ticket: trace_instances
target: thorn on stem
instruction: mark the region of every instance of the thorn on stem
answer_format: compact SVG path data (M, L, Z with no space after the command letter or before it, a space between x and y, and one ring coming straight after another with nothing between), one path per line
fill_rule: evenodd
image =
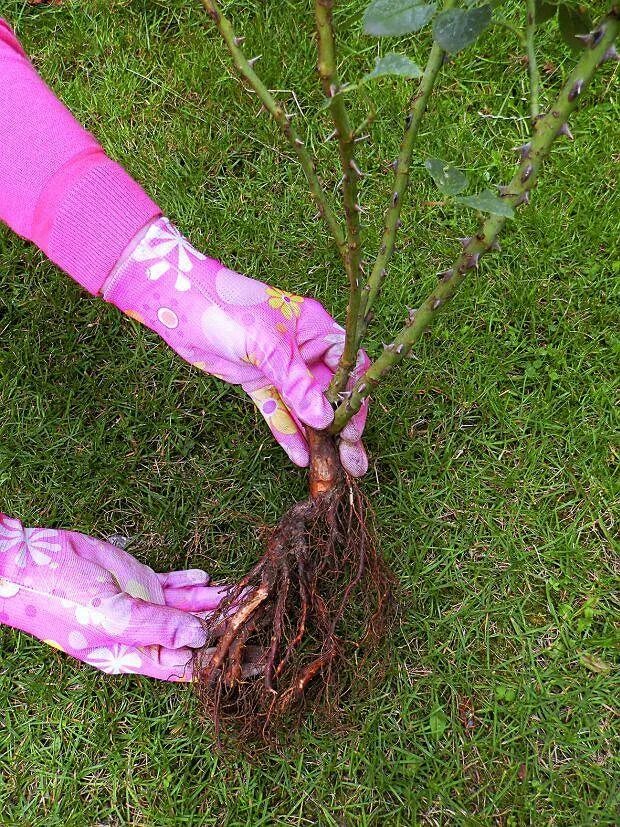
M396 171L398 166L398 159L395 159L390 165L393 170Z
M589 47L593 45L593 33L585 33L583 34L574 34L574 38L582 43L584 46Z
M583 79L578 79L570 90L568 94L568 101L572 102L580 95L583 89L584 83Z
M533 170L533 166L530 164L528 164L523 171L521 177L521 181L522 183L526 183L530 178L532 174Z
M530 157L531 147L531 142L527 142L514 148L514 150L520 153L521 160L524 160Z
M295 146L300 147L301 147L305 144L304 143L299 137L294 138L294 142Z
M441 306L442 302L441 298L437 298L432 302L431 306L432 310L436 310L437 309Z
M262 56L262 55L258 55L248 60L248 64L252 69L254 65Z
M519 206L522 204L529 204L530 200L530 195L528 190L525 190L519 197L515 203L515 206Z
M397 205L399 199L399 195L398 192L394 192L393 194L392 201L392 205L395 206Z
M417 310L417 308L407 308L409 322L412 323L415 321Z
M583 34L575 34L574 37L582 43L585 47L592 48L597 46L604 35L605 31L603 27L591 32Z
M329 97L333 98L337 93L338 89L336 85L332 83L329 87Z
M246 39L245 36L235 36L233 40L235 46L239 47L240 46L244 43L245 39Z
M465 264L466 269L469 270L476 268L478 266L480 255L480 253L473 253L467 257Z
M349 160L349 167L354 170L357 176L361 178L363 174L354 159Z
M404 346L403 344L399 344L396 348L395 350L396 354L400 355L402 352L404 348Z
M620 61L620 55L614 43L606 51L603 56L599 64L600 65L608 61Z
M491 244L489 248L491 251L495 251L497 252L501 251L501 246L498 240L496 238Z
M458 240L461 245L465 248L468 246L472 239L471 237L459 237Z
M453 270L454 269L450 268L440 272L437 274L437 278L442 281L446 280L451 277L453 273Z
M566 136L570 141L574 141L574 137L569 127L567 122L564 122L560 128L558 134Z
M336 137L337 133L337 130L335 129L325 138L325 142L327 142L331 140Z

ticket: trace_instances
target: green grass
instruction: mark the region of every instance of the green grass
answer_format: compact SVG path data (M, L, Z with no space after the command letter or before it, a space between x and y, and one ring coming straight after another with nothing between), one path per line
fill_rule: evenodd
M618 459L614 397L618 355L618 86L609 67L596 81L571 126L577 140L558 145L532 202L504 234L502 255L488 258L408 364L378 392L366 437L372 463L365 485L376 506L383 549L408 591L394 643L395 663L386 684L355 704L356 729L331 733L309 723L295 746L253 761L215 756L211 729L197 721L195 700L183 688L131 677L108 678L13 630L1 629L0 822L23 825L568 825L612 825L618 818L618 671L614 664L614 623L618 618L613 472ZM292 469L241 392L186 366L152 334L81 291L36 250L4 229L0 231L0 508L31 525L64 526L103 537L119 532L135 537L131 551L160 571L198 564L220 577L243 573L261 546L258 530L304 493L304 474ZM31 7L19 0L1 0L0 11L13 22L40 71L110 153L127 167L198 246L250 276L318 297L340 318L345 304L338 260L307 202L303 177L268 120L230 74L224 50L196 2L120 0ZM476 221L473 213L440 202L421 165L427 154L440 156L467 168L479 188L507 178L526 120L526 74L511 36L498 31L448 66L431 111L423 124L401 241L368 349L376 354L407 303L415 305ZM294 89L330 188L338 180L325 114L314 115L320 97L314 76L309 3L246 1L230 8L271 88ZM379 110L372 143L361 148L367 249L372 252L390 180L384 169L397 150L407 86L386 81L370 92ZM349 0L336 17L348 36L341 53L348 79L372 67L377 43L359 34L363 0ZM553 67L544 84L551 97L572 57L557 41L551 24L540 48ZM421 61L429 45L427 34L406 46ZM364 98L351 98L358 118L364 113ZM593 672L592 656L613 668Z

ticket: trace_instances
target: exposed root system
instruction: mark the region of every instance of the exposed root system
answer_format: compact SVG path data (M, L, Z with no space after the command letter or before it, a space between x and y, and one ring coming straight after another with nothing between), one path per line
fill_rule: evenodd
M343 473L332 438L315 432L311 438L310 498L292 506L269 536L266 553L244 578L234 585L208 624L209 638L194 662L195 683L206 712L214 721L219 736L220 726L268 740L288 714L320 701L333 706L347 684L354 651L363 661L383 637L392 606L393 577L374 545L368 505L357 484ZM250 654L256 676L248 678L247 661Z

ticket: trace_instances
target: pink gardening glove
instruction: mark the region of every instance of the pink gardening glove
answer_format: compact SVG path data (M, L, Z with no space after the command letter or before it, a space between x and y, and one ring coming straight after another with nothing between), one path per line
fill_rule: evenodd
M329 384L343 349L344 333L318 301L293 295L238 274L199 252L163 216L153 220L133 241L103 286L103 298L155 331L183 358L197 367L228 382L241 385L253 400L266 420L274 436L294 463L304 466L310 462L304 424L320 430L330 425L334 412L323 393ZM369 464L361 440L368 408L365 404L342 432L339 445L343 465L353 476L362 476ZM360 351L351 384L365 371L369 364L366 354Z
M227 588L210 585L210 576L200 569L157 574L120 548L75 532L23 527L19 521L0 514L0 621L30 634L86 663L111 674L137 673L169 681L189 681L192 677L191 661L194 648L204 646L206 636L199 618L206 617L216 609Z

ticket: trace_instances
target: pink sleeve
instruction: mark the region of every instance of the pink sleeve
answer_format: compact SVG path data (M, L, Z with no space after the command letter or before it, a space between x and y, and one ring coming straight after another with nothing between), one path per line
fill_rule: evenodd
M99 144L76 120L38 75L6 22L0 19L0 218L19 234L35 243L55 263L91 293L97 294L127 245L141 228L161 211L138 184L115 162L108 158Z

